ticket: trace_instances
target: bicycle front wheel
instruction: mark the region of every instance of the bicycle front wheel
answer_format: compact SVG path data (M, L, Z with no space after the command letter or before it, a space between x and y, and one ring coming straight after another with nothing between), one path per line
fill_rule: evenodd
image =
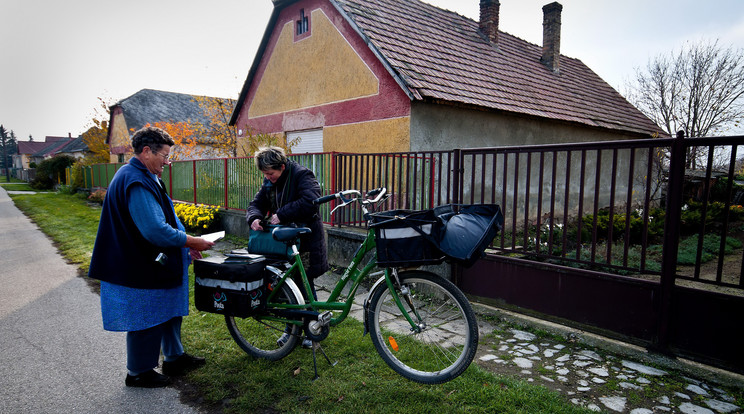
M436 384L449 381L460 375L471 363L476 353L478 340L478 329L475 315L466 297L454 284L434 274L422 271L399 272L401 287L396 293L403 303L404 308L417 326L415 330L401 312L386 286L375 291L370 301L369 317L372 342L383 359L392 369L404 377L417 382L428 384Z
M288 355L298 344L301 327L297 325L277 321L267 320L261 314L246 318L241 318L230 316L225 316L226 324L231 335L240 348L253 357L276 361ZM280 303L299 304L300 300L288 284L281 284L280 290L273 300L274 303Z

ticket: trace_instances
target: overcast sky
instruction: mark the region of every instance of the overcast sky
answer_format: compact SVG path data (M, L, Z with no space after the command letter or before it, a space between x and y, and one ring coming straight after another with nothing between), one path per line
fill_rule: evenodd
M0 0L0 123L23 141L31 135L39 142L46 136L77 136L89 128L100 97L110 104L127 97L144 88L191 94L237 98L255 55L273 6L271 0L64 0ZM561 54L581 60L617 90L654 56L680 49L686 41L719 40L720 46L744 48L744 0L559 0L562 6ZM548 0L501 0L499 29L538 45L542 43L542 7ZM479 13L479 0L426 0L431 3L477 20Z

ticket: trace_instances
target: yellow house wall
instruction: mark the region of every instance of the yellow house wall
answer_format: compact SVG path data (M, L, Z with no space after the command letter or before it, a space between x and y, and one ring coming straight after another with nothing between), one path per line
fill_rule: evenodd
M130 136L125 119L122 113L118 113L113 116L110 127L110 133L109 146L112 150L131 146L131 141Z
M409 151L410 117L399 118L364 122L360 123L327 127L323 131L324 148L331 148L335 151L344 152L374 153L381 152L398 152Z
M311 36L296 42L294 40L294 22L290 21L283 25L277 42L272 52L249 109L249 118L305 108L378 94L379 80L332 23L321 9L316 9L311 12L313 27Z

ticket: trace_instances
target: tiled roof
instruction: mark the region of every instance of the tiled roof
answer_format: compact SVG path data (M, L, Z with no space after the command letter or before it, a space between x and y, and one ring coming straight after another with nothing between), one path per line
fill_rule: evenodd
M122 108L127 127L136 130L142 127L148 123L153 124L157 122L183 122L190 121L199 122L205 125L209 123L194 95L147 89L143 89L115 104L111 108L118 106ZM223 99L233 105L233 100Z
M418 0L331 0L355 24L358 29L385 58L397 76L401 79L414 99L471 105L527 115L647 135L662 131L658 127L590 69L579 60L561 55L559 73L554 73L541 63L542 47L499 30L497 48L480 35L478 22L453 12L441 9ZM501 20L510 18L502 13ZM539 13L534 19L543 19Z
M58 152L58 150L64 147L74 140L73 138L64 138L59 140L51 141L47 139L48 146L34 154L34 156L42 157L51 156Z
M24 154L31 155L35 154L40 151L49 146L50 144L49 142L29 141L18 141L18 154Z
M59 137L47 136L45 142L33 141L18 141L18 154L25 154L37 157L44 157L52 154L62 147L70 143L74 139L66 137Z
M73 139L69 142L63 147L57 150L56 153L65 153L84 152L88 151L88 146L81 137L76 137L78 138Z

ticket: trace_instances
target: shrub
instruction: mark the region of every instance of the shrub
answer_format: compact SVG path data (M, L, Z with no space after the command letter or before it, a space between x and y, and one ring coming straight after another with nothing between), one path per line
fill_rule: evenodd
M734 195L738 192L744 190L744 186L739 185L735 182L731 183L732 187L731 192L727 191L729 184L729 179L726 177L718 178L710 189L710 199L712 200L724 202L730 200L732 195Z
M71 179L72 183L71 185L75 188L81 188L85 187L85 181L84 176L83 165L84 165L82 160L78 160L72 167L71 174Z
M220 206L191 205L193 204L176 203L174 207L176 214L187 229L192 230L196 230L207 229L214 222Z
M680 242L678 254L678 263L681 265L695 265L698 251L698 235L686 239ZM720 249L721 237L713 234L704 235L701 252L701 263L707 262L717 257ZM728 237L724 247L724 254L731 254L734 249L741 248L742 244L740 241L734 238Z
M102 204L105 198L106 192L106 190L100 189L91 193L88 197L88 201L94 202L97 203Z
M665 215L664 210L657 208L649 210L647 232L646 236L649 242L661 240L663 233ZM644 234L644 219L642 210L635 210L630 213L629 224L629 236L631 244L638 244L642 242ZM609 236L610 222L610 217L609 210L603 210L598 212L596 222L597 241L606 241ZM625 213L619 214L615 213L612 217L612 241L622 240L625 236L627 218ZM591 230L594 225L594 215L589 214L582 217L582 240L591 240Z
M30 182L30 186L33 188L43 190L48 189L52 189L58 177L64 177L66 168L70 166L75 162L74 158L66 155L58 156L43 161L38 165L35 179Z
M75 194L76 190L74 186L66 185L60 185L58 188L58 192L62 194L71 195Z

